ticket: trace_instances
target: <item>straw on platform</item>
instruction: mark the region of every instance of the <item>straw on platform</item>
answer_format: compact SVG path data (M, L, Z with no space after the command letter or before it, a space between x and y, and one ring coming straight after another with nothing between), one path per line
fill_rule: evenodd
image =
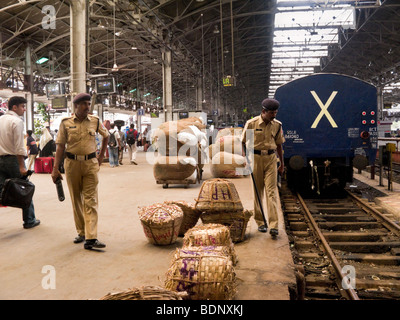
M183 298L187 296L187 292L179 292L171 291L161 287L157 286L146 286L138 288L133 288L122 291L121 292L109 293L99 300L183 300Z

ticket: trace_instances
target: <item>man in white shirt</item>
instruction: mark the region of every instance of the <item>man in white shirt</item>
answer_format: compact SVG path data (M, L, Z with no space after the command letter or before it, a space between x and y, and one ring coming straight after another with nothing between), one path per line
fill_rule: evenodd
M118 155L119 151L121 148L121 141L119 133L114 123L110 124L111 128L109 131L110 134L108 144L109 158L109 162L111 167L118 167L119 165L119 159Z
M26 98L15 96L9 99L8 104L8 110L5 115L0 117L0 189L2 188L6 179L13 178L20 178L28 174L24 161L27 156L27 154L24 142L24 124L21 118L24 114L25 110ZM33 202L30 205L27 209L23 209L23 227L26 229L32 228L40 224L40 220L36 220Z

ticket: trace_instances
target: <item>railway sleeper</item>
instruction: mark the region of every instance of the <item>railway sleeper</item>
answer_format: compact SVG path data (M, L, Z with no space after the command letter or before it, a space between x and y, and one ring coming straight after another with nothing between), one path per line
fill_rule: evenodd
M375 231L371 231L365 232L367 231L359 232L331 232L327 231L323 232L324 237L331 243L332 242L337 241L339 242L350 241L358 242L363 241L371 242L380 241L382 237L387 236L387 231L381 231L373 230Z
M331 242L330 245L332 249L333 249L355 253L385 253L389 252L394 255L391 250L394 248L400 248L400 242Z
M330 230L335 231L346 230L350 230L371 229L382 228L381 224L377 222L319 222L320 229ZM293 221L295 222L290 222L290 229L294 231L305 231L310 228L308 226L305 222L297 222Z
M376 265L391 265L396 266L400 265L400 256L396 256L380 254L373 254L351 253L343 253L341 254L336 254L336 258L343 260L341 264L343 265L348 264L352 265L349 261L361 262L366 263L372 263ZM299 258L306 261L314 260L319 258L319 254L312 252L299 252Z
M382 228L382 224L381 224L377 222L320 222L319 225L320 229L326 229L335 231L346 230L352 230L371 229Z
M315 215L313 216L316 222L376 222L376 219L373 217L365 215L365 213L360 213L362 214L350 214L346 215L328 214L323 214Z

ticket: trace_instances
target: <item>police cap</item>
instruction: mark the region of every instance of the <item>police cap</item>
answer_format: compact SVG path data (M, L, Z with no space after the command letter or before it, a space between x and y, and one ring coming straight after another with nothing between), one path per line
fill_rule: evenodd
M75 104L79 104L77 103L84 101L89 101L91 100L91 96L89 94L85 93L81 93L79 94L73 99L73 103Z
M274 111L278 109L280 105L280 104L277 100L269 98L262 100L262 108L265 110L270 111Z

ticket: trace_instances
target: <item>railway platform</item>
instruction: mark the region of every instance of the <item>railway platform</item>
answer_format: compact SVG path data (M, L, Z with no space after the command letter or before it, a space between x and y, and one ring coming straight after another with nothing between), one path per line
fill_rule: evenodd
M387 213L392 215L395 221L400 221L400 184L393 182L393 186L392 190L388 190L388 183L387 179L383 178L382 181L382 187L379 183L379 176L375 175L375 179L370 179L370 172L363 171L359 175L358 170L354 170L354 178L357 179L366 184L381 192L384 196L374 198L374 202L378 205L384 208Z
M164 246L156 246L149 244L145 237L138 215L138 208L167 200L183 200L193 204L199 193L201 184L190 185L187 189L178 185L171 185L166 190L154 180L152 165L146 161L146 153L139 151L137 159L138 165L130 165L125 154L122 166L111 168L107 162L102 164L99 174L99 209L98 238L108 246L101 251L84 250L83 244L73 244L76 235L69 193L65 181L63 182L66 199L63 203L58 201L56 190L49 174L34 174L30 179L36 186L34 204L37 218L41 220L41 224L33 229L23 230L21 209L0 207L1 220L0 229L0 273L1 277L0 300L75 300L98 299L111 292L118 292L130 288L144 286L163 286L166 272L170 266L174 251L182 246L182 237L174 245ZM253 217L248 223L245 241L235 244L235 250L238 257L238 263L235 268L237 279L237 293L234 300L290 300L289 287L296 285L293 263L288 241L283 225L282 213L280 213L279 237L274 241L268 233L259 233ZM245 209L252 209L253 201L251 177L232 179ZM54 271L55 288L49 288L46 284L50 274L49 269ZM203 181L212 178L208 164L203 174Z

